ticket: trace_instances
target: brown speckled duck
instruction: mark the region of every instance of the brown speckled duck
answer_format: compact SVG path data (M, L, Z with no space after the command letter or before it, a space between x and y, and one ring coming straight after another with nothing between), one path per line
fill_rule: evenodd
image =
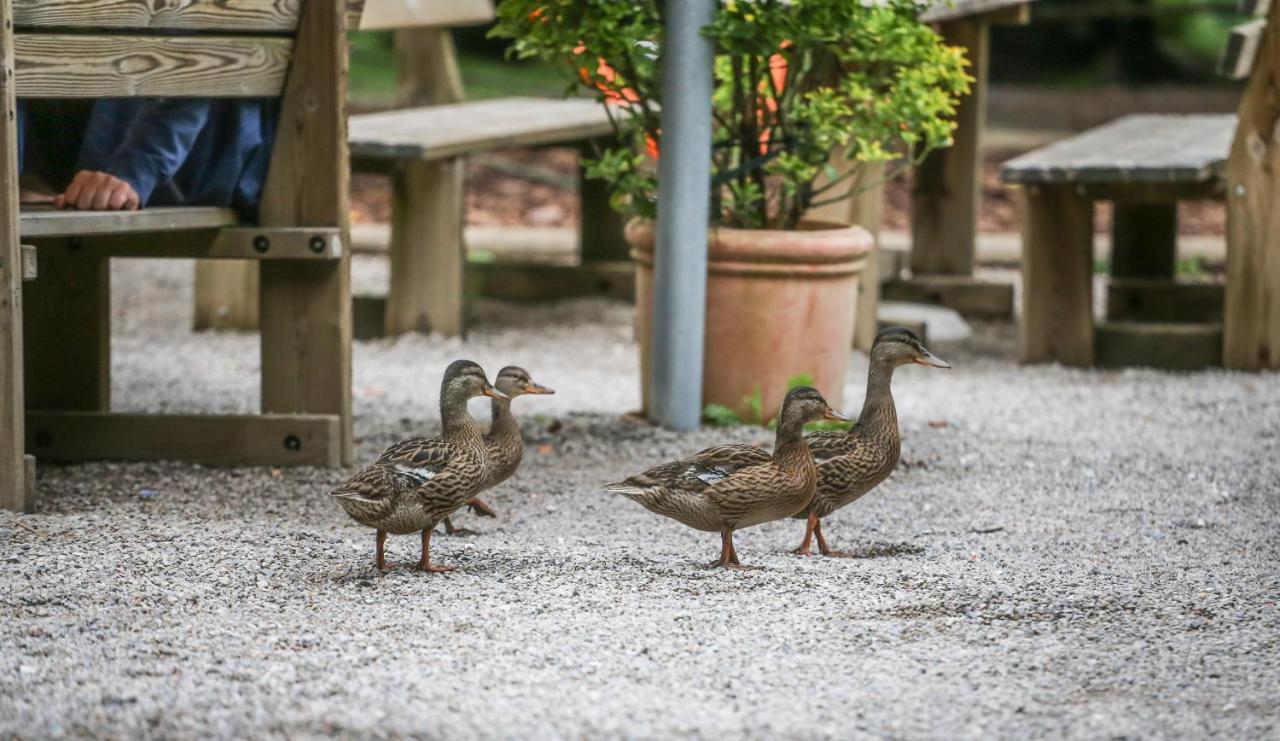
M832 409L814 388L799 386L788 393L782 405L773 453L749 465L737 465L739 452L734 445L708 449L690 458L661 465L605 488L609 491L628 497L651 511L671 518L696 529L722 533L721 557L712 567L741 568L732 539L735 530L789 517L804 511L812 498L817 480L817 471L803 433L804 424L821 419L848 420ZM727 451L724 458L716 451Z
M420 566L426 572L449 572L456 567L431 565L429 553L430 534L435 525L461 507L478 492L490 475L489 457L481 429L467 411L468 400L481 394L502 400L507 397L492 386L479 365L468 360L457 360L446 369L440 392L441 436L431 438L415 438L390 446L375 463L359 471L332 493L349 515L359 523L377 529L376 564L379 569L386 569L384 547L387 534L406 534L420 531L422 539Z
M555 394L554 390L534 382L527 371L517 366L507 366L500 370L494 381L495 388L510 398L506 399L493 398L491 402L492 420L490 430L484 437L489 456L489 475L481 490L489 489L503 482L515 472L521 463L524 450L524 444L518 422L511 412L511 399L521 395L542 395ZM465 504L477 515L493 517L497 514L485 502L474 497ZM447 535L468 534L474 532L464 528L455 528L449 517L444 520Z
M900 459L900 436L891 387L892 376L897 367L914 363L936 368L950 368L948 364L930 352L913 332L899 327L889 327L878 334L871 349L866 395L863 407L855 424L847 431L816 431L805 436L815 459L819 478L815 494L808 508L794 517L808 520L803 542L795 552L800 555L809 555L812 540L816 538L820 554L846 558L849 554L829 549L821 529L821 520L864 495L888 477ZM713 450L728 470L759 463L767 458L768 452L757 447L742 445L728 445Z

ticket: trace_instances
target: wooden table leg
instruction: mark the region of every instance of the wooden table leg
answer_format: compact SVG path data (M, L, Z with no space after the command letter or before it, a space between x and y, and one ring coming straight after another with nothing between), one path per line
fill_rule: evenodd
M1094 362L1094 323L1092 309L1093 252L1092 248L1093 204L1069 185L1029 186L1025 191L1025 215L1022 264L1022 313L1020 329L1020 357L1023 362L1058 362L1074 366L1092 366Z
M0 85L0 163L0 509L23 511L26 505L26 468L24 456L25 434L24 426L23 291L21 246L18 233L18 161L16 151L16 110L14 85ZM12 72L14 63L13 51L12 10L10 0L0 0L0 72Z
M1177 203L1137 203L1115 202L1113 214L1111 264L1110 276L1114 278L1155 278L1174 279L1176 265Z
M464 162L455 159L435 162L412 162L393 177L391 264L391 282L385 317L385 330L388 335L417 331L424 332L436 331L450 337L463 333L463 290L465 251L462 234L464 215Z
M259 327L259 267L257 262L244 260L197 260L195 267L193 326L196 331L211 330L253 330Z
M79 255L77 239L36 239L40 278L26 285L24 297L24 320L26 376L25 391L27 408L45 411L107 411L110 405L110 288L109 261L105 258Z

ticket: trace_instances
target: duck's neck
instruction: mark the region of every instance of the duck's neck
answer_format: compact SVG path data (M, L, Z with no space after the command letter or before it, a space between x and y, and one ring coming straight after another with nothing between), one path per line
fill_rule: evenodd
M490 438L503 440L520 438L520 429L517 421L511 412L509 400L500 400L495 398L491 400L492 421L488 435Z
M442 438L452 443L482 443L483 437L479 427L467 409L468 396L448 396L441 399L440 407L442 423Z
M806 462L812 464L812 458L803 434L804 422L800 420L784 420L779 423L776 433L774 451L773 455L776 462L782 466L802 464Z
M869 370L865 400L856 425L851 431L856 431L873 433L880 432L889 432L896 434L898 425L895 406L891 391L891 382L895 366L887 361L872 359Z

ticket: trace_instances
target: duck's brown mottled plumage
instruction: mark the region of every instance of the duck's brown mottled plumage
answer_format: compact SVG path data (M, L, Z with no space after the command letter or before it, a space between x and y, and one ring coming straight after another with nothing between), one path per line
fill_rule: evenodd
M478 491L489 476L488 455L481 430L466 409L467 400L475 396L497 394L478 365L467 361L455 361L446 371L440 394L442 434L434 438L417 437L391 446L371 465L359 471L332 493L347 513L358 522L378 530L378 568L385 568L382 545L386 533L403 534L419 531L423 533L423 548L420 564L424 570L443 570L447 567L432 567L429 558L429 536L432 528L464 504Z
M484 439L489 465L489 474L480 491L494 487L506 480L518 469L523 457L524 444L519 424L510 409L511 401L517 396L529 394L541 395L554 394L554 390L533 382L527 371L517 366L507 366L500 370L494 382L495 387L509 398L491 400L492 421L489 431L485 434ZM484 502L477 497L473 497L465 504L478 515L493 517L497 514ZM475 531L454 527L450 518L445 518L446 534L469 534Z
M812 497L818 473L802 433L805 424L816 419L838 416L813 388L801 387L791 391L784 400L774 451L747 464L748 458L761 452L749 453L731 445L708 448L689 458L661 465L607 487L608 491L624 495L652 511L697 529L722 532L722 551L720 560L715 565L725 567L738 565L731 534L736 530L791 516L805 509Z

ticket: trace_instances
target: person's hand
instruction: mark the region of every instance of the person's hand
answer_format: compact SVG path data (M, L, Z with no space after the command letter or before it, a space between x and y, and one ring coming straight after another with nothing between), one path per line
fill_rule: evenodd
M84 170L77 173L64 193L54 198L54 204L59 208L75 208L81 210L137 210L140 206L140 200L136 192L126 181L104 172Z

